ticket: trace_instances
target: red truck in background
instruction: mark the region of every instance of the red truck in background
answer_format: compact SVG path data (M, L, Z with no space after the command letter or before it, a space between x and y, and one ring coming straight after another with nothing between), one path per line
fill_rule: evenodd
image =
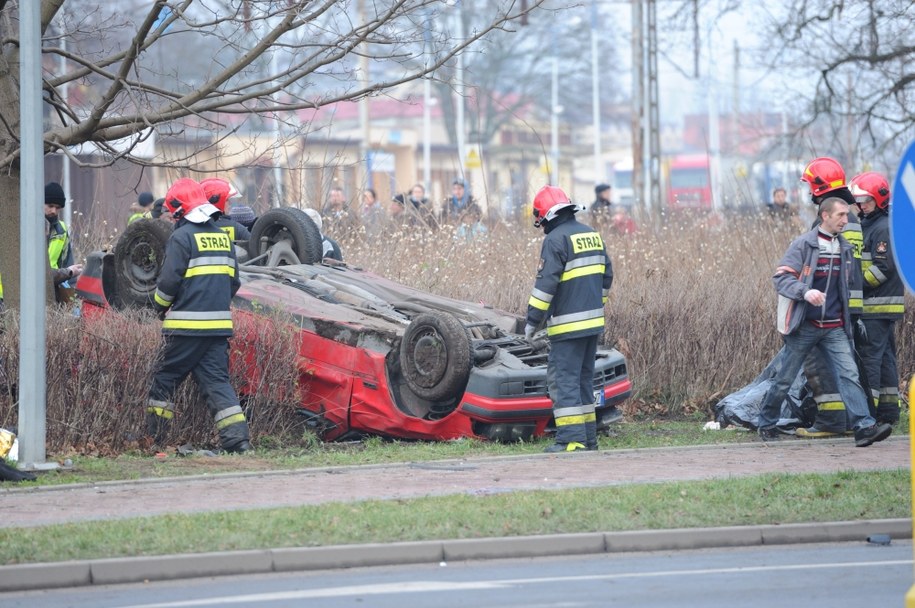
M693 155L682 155L671 157L667 164L667 196L668 208L672 211L685 211L683 210L710 212L713 208L709 157L703 153Z

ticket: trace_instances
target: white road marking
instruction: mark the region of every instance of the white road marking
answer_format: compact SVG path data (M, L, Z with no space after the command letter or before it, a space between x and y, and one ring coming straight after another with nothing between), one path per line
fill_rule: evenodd
M611 580L723 574L834 569L884 568L888 566L910 565L914 562L910 559L860 562L843 562L812 564L797 564L640 572L570 576L544 577L471 582L455 582L421 581L370 585L337 587L318 589L229 596L161 603L126 606L122 608L190 608L231 604L244 604L255 602L285 601L316 598L377 595L404 593L451 592L466 590L498 589L531 584L560 583L593 580Z

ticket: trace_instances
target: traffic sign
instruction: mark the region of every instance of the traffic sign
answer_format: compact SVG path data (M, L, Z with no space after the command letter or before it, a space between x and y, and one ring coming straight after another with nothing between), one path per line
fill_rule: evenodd
M897 269L910 292L915 292L915 237L915 179L915 142L912 142L908 147L900 163L893 186L890 213L890 233Z

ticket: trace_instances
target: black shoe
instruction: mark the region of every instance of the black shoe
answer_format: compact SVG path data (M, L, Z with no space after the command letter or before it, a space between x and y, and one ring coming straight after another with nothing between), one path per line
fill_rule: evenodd
M569 452L583 450L587 449L584 444L577 442L572 442L568 443L555 443L544 450L545 453L550 453Z
M882 416L878 414L876 419L878 424L888 424L892 426L896 425L899 421L899 417L897 414L896 416L886 415Z
M758 434L761 440L765 442L769 442L781 440L784 435L778 431L776 427L772 426L773 427L758 428Z
M866 447L872 444L883 440L889 437L892 432L892 427L888 424L885 423L881 424L876 424L868 427L855 430L855 443L857 447Z
M598 445L596 444L588 444L585 449L588 451L598 451L599 449Z
M224 448L226 453L233 453L240 454L248 452L253 451L253 448L248 440L244 440L239 443L233 445L233 446Z

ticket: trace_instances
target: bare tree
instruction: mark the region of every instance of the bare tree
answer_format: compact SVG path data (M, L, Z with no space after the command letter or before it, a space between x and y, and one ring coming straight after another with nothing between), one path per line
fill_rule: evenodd
M840 147L844 162L853 163L874 154L888 153L885 165L898 157L900 142L908 142L915 132L915 35L912 28L912 2L908 0L792 0L770 15L767 36L772 43L765 62L774 69L794 71L815 82L814 94L806 98L806 119L798 128L805 129L818 125L839 136L834 141Z
M446 5L438 0L391 0L387 2L348 0L127 0L102 4L77 0L40 0L45 70L44 91L49 117L44 134L45 151L69 154L68 147L91 141L107 152L106 164L123 157L141 165L154 163L132 153L149 131L208 135L196 138L195 156L207 145L216 149L220 141L257 117L275 120L301 110L374 95L438 70L459 52L467 50L495 30L507 29L524 14L538 9L544 0L491 0L478 8L480 21L460 39L442 32L438 38L437 52L429 61L415 62L415 40L421 40L426 22L438 19ZM19 98L18 3L24 0L0 0L0 31L4 37L0 58L0 164L7 169L0 174L0 260L6 303L16 306L19 299ZM383 76L367 81L359 78L360 58L364 56L384 68L373 72ZM78 104L61 93L66 82L82 91ZM61 74L56 68L58 57L66 57L68 68ZM128 146L111 146L111 142L128 138ZM308 128L289 119L286 128Z

